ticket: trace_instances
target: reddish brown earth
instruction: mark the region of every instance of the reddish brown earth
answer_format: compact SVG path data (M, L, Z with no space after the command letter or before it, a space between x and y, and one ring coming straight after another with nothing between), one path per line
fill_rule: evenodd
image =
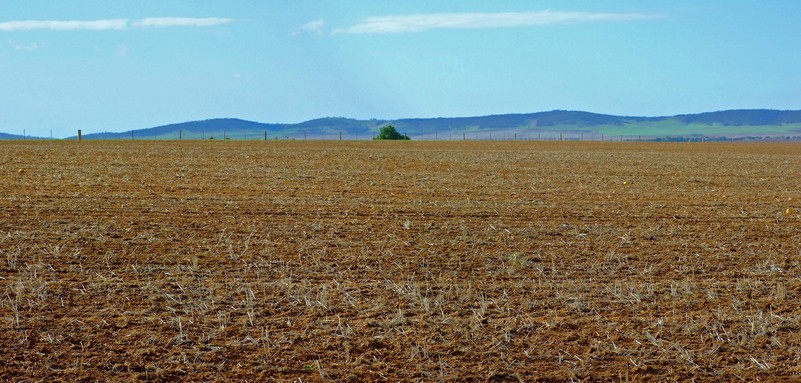
M538 382L788 381L801 379L801 209L801 146L794 144L722 144L502 142L0 142L0 381L387 381Z

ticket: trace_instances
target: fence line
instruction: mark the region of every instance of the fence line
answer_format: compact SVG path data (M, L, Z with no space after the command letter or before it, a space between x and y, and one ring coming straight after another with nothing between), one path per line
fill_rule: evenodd
M552 131L448 131L446 135L441 131L435 131L431 133L419 135L410 135L411 140L424 141L587 141L612 142L665 141L687 142L760 140L765 141L800 141L801 136L761 136L728 138L724 137L710 137L697 135L685 136L655 136L629 135L607 135L603 133L592 133L582 132L576 133ZM290 132L248 131L232 134L226 129L222 131L187 131L180 130L163 135L156 131L110 133L106 131L87 134L77 129L77 140L226 140L249 141L298 140L349 141L369 141L375 138L375 132L361 131L353 133L337 130L306 130Z

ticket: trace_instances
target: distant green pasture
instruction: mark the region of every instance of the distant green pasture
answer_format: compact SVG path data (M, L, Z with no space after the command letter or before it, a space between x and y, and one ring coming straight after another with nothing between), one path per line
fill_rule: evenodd
M683 124L674 120L666 120L657 122L619 125L602 125L591 127L590 129L608 136L641 136L654 137L699 135L710 136L785 135L801 135L801 124L772 125L752 126L739 126L716 124L711 125L703 124ZM569 130L588 129L588 127L574 126L559 126L560 130Z

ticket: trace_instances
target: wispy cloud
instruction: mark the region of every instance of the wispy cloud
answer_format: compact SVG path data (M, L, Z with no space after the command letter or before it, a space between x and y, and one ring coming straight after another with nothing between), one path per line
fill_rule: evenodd
M21 31L40 30L67 31L88 30L92 31L115 30L125 30L131 27L138 28L179 27L187 26L192 27L206 27L227 24L233 21L231 19L214 17L206 18L164 17L157 18L147 18L131 22L127 19L107 19L83 21L75 20L32 20L10 21L0 22L0 31Z
M21 51L32 51L37 50L40 46L38 43L34 42L35 43L25 44L14 44L13 48L16 50Z
M318 34L322 34L325 27L325 21L322 19L319 20L311 21L304 24L300 26L301 32L314 33ZM293 35L299 34L298 32Z
M181 26L204 27L221 25L230 23L232 20L228 18L220 18L216 17L204 18L169 17L168 17L161 17L157 18L147 18L134 22L132 26L139 27L168 27Z
M337 29L332 33L365 34L396 33L421 32L436 29L466 29L489 28L504 28L587 22L604 22L638 20L660 18L660 15L639 13L601 13L541 11L537 12L474 13L447 13L398 15L369 17L354 25L346 28Z
M42 29L59 31L80 30L121 30L127 28L127 19L105 19L103 20L81 21L70 20L72 21L48 20L34 20L14 21L0 22L0 31L22 31Z

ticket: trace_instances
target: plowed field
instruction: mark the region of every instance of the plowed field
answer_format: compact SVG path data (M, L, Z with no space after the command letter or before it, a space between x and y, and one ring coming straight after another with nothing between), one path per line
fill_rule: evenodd
M801 148L796 144L707 144L548 142L0 142L0 381L385 381L536 382L789 381L801 379Z

